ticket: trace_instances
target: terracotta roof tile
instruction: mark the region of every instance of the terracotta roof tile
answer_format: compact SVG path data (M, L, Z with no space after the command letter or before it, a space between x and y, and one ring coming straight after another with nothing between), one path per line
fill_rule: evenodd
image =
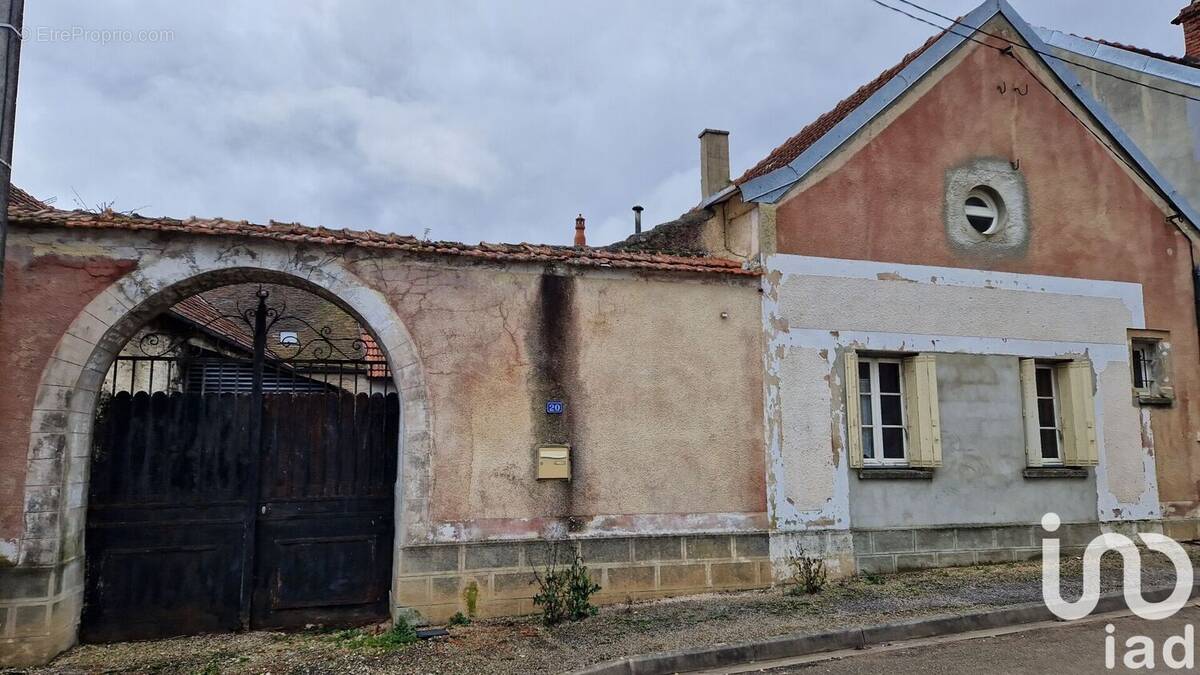
M822 115L774 150L766 157L733 182L739 185L789 164L866 101L942 36L944 32L933 36L920 47L906 55L900 62L893 66L840 102L831 110Z
M501 262L557 263L581 267L696 272L751 276L761 276L760 268L744 268L740 261L701 255L672 255L604 250L600 248L555 246L523 243L519 244L482 243L474 245L455 242L423 241L411 236L345 229L338 230L271 221L266 225L223 219L201 219L193 217L183 220L118 213L108 210L100 212L55 209L14 188L9 209L11 223L31 226L164 232L194 235L224 235L338 246L349 246L395 250L418 256L454 256Z
M170 308L169 312L182 318L202 329L229 341L248 352L254 352L254 341L248 326L243 325L234 319L226 316L214 305L202 295L198 294L184 298Z
M378 344L370 334L365 331L361 333L361 339L365 352L364 361L368 364L367 368L369 377L391 377L384 353Z
M37 199L25 191L12 184L9 194L10 205L15 205L29 209L38 209L49 208L47 204Z

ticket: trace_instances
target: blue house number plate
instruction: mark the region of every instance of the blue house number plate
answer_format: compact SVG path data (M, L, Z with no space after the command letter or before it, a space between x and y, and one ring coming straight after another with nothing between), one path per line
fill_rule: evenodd
M546 414L563 414L565 407L564 402L560 400L552 400L546 402Z

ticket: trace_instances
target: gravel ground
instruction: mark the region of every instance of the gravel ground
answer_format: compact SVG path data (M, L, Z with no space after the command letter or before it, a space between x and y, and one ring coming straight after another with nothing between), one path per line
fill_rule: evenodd
M548 629L534 617L475 621L471 626L452 628L450 637L425 641L392 650L348 646L331 639L330 634L258 632L198 636L156 641L79 646L34 673L270 673L274 674L429 673L561 673L606 660L643 653L761 639L787 634L855 627L1041 600L1040 562L923 571L832 582L818 595L790 596L779 589L708 595L604 607L596 617ZM1175 577L1164 557L1143 554L1143 588L1171 584ZM1063 561L1063 596L1078 597L1080 562L1076 559ZM1103 586L1106 591L1120 589L1121 567L1106 555ZM1193 561L1200 560L1200 547L1190 546Z

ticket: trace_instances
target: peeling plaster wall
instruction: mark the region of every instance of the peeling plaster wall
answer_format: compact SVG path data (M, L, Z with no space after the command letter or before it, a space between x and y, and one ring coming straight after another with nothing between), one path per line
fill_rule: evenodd
M533 536L564 532L646 532L744 529L764 526L764 481L761 420L748 411L761 407L760 339L757 294L753 283L658 277L606 272L561 275L533 267L500 270L482 267L449 268L372 258L354 266L360 275L390 298L412 333L425 364L431 402L434 440L431 517L437 541ZM549 443L572 444L573 481L535 481L537 445ZM544 414L545 400L563 399L567 410L561 417Z
M909 527L961 524L998 524L1036 521L1047 510L1058 510L1067 521L1154 519L1160 517L1153 451L1142 431L1147 422L1132 401L1126 329L1144 326L1141 287L1136 284L778 254L767 259L771 273L764 280L764 329L768 337L767 359L770 517L779 530ZM937 353L944 463L932 481L861 481L845 461L844 351L848 349ZM1087 481L1029 481L1021 477L1025 456L1017 357L1066 358L1085 355L1092 361L1097 377L1096 412L1100 465Z
M418 523L419 541L462 541L533 537L571 533L591 535L760 530L765 527L761 368L758 285L751 279L564 269L408 259L400 255L255 242L254 249L214 237L174 237L145 233L14 230L9 243L9 279L3 328L10 333L9 373L32 388L0 391L0 408L10 413L0 432L13 437L0 450L0 536L0 543L20 538L30 417L40 373L62 332L87 301L135 265L146 279L277 256L320 265L337 259L361 286L359 292L381 294L410 334L424 373L432 451L425 480L418 466L410 478L428 497L428 514ZM573 445L574 481L536 481L536 446L564 442ZM547 397L563 398L568 412L558 419L543 412Z
M1036 524L1046 512L1056 512L1065 523L1092 522L1097 519L1097 487L1094 473L1085 479L1028 480L1021 473L1027 465L1018 362L1018 357L954 353L938 354L937 373L943 449L943 466L935 470L932 480L860 480L853 473L850 479L850 498L853 528L874 529L960 525ZM1133 475L1110 486L1115 491L1144 490L1144 477ZM1117 463L1127 456L1136 458L1137 452L1116 452ZM1109 366L1103 374L1118 370ZM1117 425L1105 424L1106 431ZM1136 420L1131 429L1137 432Z
M764 492L760 307L757 279L487 263L459 258L410 258L399 252L146 232L17 227L8 234L8 279L0 328L13 346L3 359L11 386L0 389L0 588L0 664L41 664L75 642L83 596L89 465L96 394L113 359L142 326L186 296L235 283L286 283L334 302L370 331L384 350L400 390L402 417L392 589L393 616L443 619L466 607L463 592L485 580L478 607L488 616L530 611L529 568L546 552L543 537L575 536L568 544L596 564L614 602L625 591L639 598L771 584ZM574 481L536 481L535 447L552 441L573 445ZM568 414L551 418L543 411L548 395L564 399Z
M7 346L0 358L0 366L7 382L0 397L0 566L17 563L17 541L23 529L26 463L29 446L29 430L42 368L65 330L88 302L110 284L134 267L133 262L120 256L96 256L97 251L82 249L72 252L43 252L39 255L19 241L9 245L5 262L5 293L0 309L0 341Z
M1070 97L1057 100L1011 57L967 43L807 177L774 207L776 251L787 254L838 259L849 259L1073 278L1083 285L1099 280L1139 284L1142 290L1146 328L1170 331L1176 399L1172 406L1134 411L1134 430L1153 445L1162 506L1165 517L1200 517L1200 445L1200 404L1195 395L1200 375L1191 241L1167 216L1165 204L1069 113ZM952 236L957 215L947 202L960 173L987 165L1021 196L1027 242L1002 250L964 245ZM925 326L927 304L909 308L883 307L880 320L893 322L887 329L872 326L877 317L864 318L863 330L937 331ZM1033 350L1041 339L1071 341L1070 335L1043 338L1041 332L1055 325L1045 310L1037 306L1002 333L975 332L979 336L1006 335L1038 320L1024 335ZM1097 398L1108 408L1128 404L1128 393L1114 390ZM1104 324L1113 333L1129 327L1115 323L1110 310L1105 318L1081 317L1080 321ZM972 308L958 320L982 325L990 312ZM964 299L962 292L929 295L928 303ZM1020 175L1003 178L1004 168L996 160L1008 160ZM1123 427L1119 432L1130 443L1134 431ZM1112 345L1114 334L1097 336ZM1053 78L1041 78L1053 90Z

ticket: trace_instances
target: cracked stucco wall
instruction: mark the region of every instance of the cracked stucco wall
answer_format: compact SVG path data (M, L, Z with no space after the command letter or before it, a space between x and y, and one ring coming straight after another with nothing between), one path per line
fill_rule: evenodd
M431 516L439 541L559 533L565 525L571 532L657 532L696 529L730 530L761 526L764 512L761 420L747 411L760 407L758 300L753 284L648 277L609 272L551 275L540 269L438 268L375 259L356 266L361 276L392 300L412 333L425 362L431 402L434 442ZM535 447L545 442L573 445L573 481L535 481ZM562 398L567 408L561 419L544 414L546 398Z
M430 602L430 593L470 579L454 576L466 541L499 567L525 566L526 553L545 546L539 537L575 534L585 538L577 544L589 559L631 563L636 540L659 551L665 534L686 535L688 557L705 556L695 545L740 556L733 566L684 565L688 583L651 591L659 596L689 589L757 586L770 582L766 553L758 284L756 279L483 263L456 258L412 259L401 253L222 237L122 231L15 227L9 232L4 317L0 324L11 347L1 358L11 384L0 395L0 588L17 588L0 605L0 662L40 663L74 643L83 595L89 464L96 394L115 355L148 321L189 295L237 283L289 284L335 303L370 330L385 352L400 389L402 416L392 594L394 617ZM536 481L535 447L554 440L573 444L577 471L571 483ZM570 413L550 423L544 415L545 396L563 397ZM526 611L517 602L490 604L490 613ZM528 590L528 577L516 571L507 578ZM526 539L525 544L475 542ZM682 554L684 537L675 536L676 552Z
M1160 518L1152 435L1147 433L1149 416L1132 403L1126 329L1144 327L1142 290L1139 284L788 255L769 256L764 286L763 328L767 338L768 510L773 525L780 530L1029 522L1032 510L1058 508L1081 519L1105 521ZM978 377L980 372L1012 370L984 389L971 392L996 409L991 420L980 409L945 400L942 410L944 464L932 482L879 482L866 486L849 470L844 454L845 424L842 353L849 349L939 353L939 378ZM1084 492L1075 485L1063 491L1051 482L1025 484L1022 477L1024 446L1015 371L1017 357L1061 358L1086 355L1093 363L1098 389L1095 400L1100 464ZM1012 467L986 453L999 448L973 448L954 441L960 430L968 437L983 424L998 426L1009 441ZM950 385L939 394L946 397L961 389ZM1004 406L1005 382L1013 392ZM990 475L1005 470L1007 479Z
M428 498L428 516L409 518L426 542L538 537L568 532L589 535L761 530L765 523L758 281L709 276L547 268L539 265L472 264L453 258L433 261L371 251L232 240L129 232L24 231L16 228L11 238L4 328L10 331L12 373L25 372L31 389L11 388L0 395L0 405L12 413L2 430L13 437L0 452L0 493L0 554L7 557L21 533L31 412L42 368L82 306L131 269L124 284L145 285L217 268L272 266L300 270L342 269L351 294L383 298L412 341L422 374L428 407L416 412L429 422L428 467L410 467L415 490ZM564 441L574 446L575 478L569 483L536 480L536 446ZM565 399L568 413L548 426L544 405L549 395ZM547 288L565 289L548 300Z

